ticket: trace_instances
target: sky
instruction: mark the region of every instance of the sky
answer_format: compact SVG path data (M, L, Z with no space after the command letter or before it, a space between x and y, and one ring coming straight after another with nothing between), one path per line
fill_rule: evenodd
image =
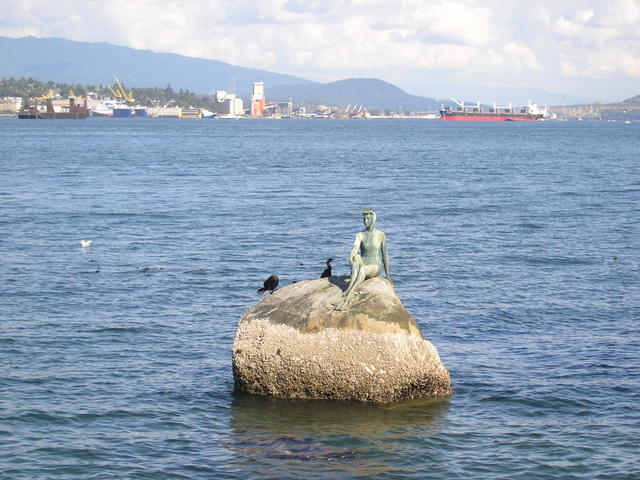
M30 35L38 37L57 37L79 41L99 42L223 61L237 65L289 74L322 82L358 77L377 78L391 83L412 94L429 97L506 102L510 94L553 94L557 98L607 102L618 101L640 94L640 0L99 0L0 0L0 36L16 38Z

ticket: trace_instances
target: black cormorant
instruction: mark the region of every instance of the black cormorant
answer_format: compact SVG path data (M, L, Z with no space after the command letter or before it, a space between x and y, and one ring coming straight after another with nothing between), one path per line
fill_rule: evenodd
M263 293L268 290L272 292L277 288L279 281L279 277L275 274L270 276L265 280L263 284L263 288L258 289L256 293Z
M320 278L326 278L331 276L332 272L332 268L330 264L331 263L333 259L331 258L330 258L325 262L327 266L322 273Z

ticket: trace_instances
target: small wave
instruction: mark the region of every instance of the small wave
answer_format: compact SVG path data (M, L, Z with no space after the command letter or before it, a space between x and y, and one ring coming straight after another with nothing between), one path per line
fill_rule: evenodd
M100 212L96 212L92 215L98 217L132 217L143 216L147 215L146 213L126 212L105 212L107 213Z
M613 189L599 190L598 193L635 193L640 192L640 188L623 188L621 189Z
M198 269L185 270L183 273L187 274L200 275L204 275L209 273L209 270L200 268Z
M568 257L526 257L526 263L533 265L591 265L597 263L593 260L581 258Z
M79 448L61 447L58 446L54 447L47 447L37 448L32 452L47 455L54 455L57 457L69 457L75 460L90 459L99 459L103 457L95 451L87 448Z
M583 193L572 191L568 191L564 192L558 192L557 195L562 196L579 196L583 195Z
M316 439L307 437L283 436L266 438L258 436L229 442L225 446L234 452L242 454L251 454L256 455L259 451L261 456L283 460L312 461L349 461L361 457L365 454L364 450L334 447L329 446Z
M557 412L566 409L576 415L582 415L589 411L594 403L584 399L565 397L554 395L536 395L533 393L529 395L516 395L512 396L500 394L494 394L483 398L482 401L519 405L532 409L529 413L534 414L547 410Z
M11 380L14 382L31 385L42 385L51 382L55 381L58 379L47 377L41 378L35 377L31 378L18 378Z
M105 327L101 328L89 330L90 333L145 333L148 329L145 327Z
M192 427L191 426L187 424L181 422L171 421L162 421L158 423L158 425L164 427L177 430L178 431L185 431ZM181 441L181 439L175 439L175 441Z
M154 267L146 266L144 267L139 267L138 266L137 271L145 273L149 273L153 272L160 271L164 270L164 267Z
M521 223L516 225L517 227L529 229L541 229L546 228L543 226L538 224L532 223Z
M83 420L81 421L104 419L124 419L133 418L137 419L142 417L151 418L156 416L155 412L141 411L117 410L111 410L97 413L92 412L88 413L81 413L74 415L73 420Z
M530 265L539 266L554 265L558 266L567 265L593 265L597 263L596 259L592 259L573 257L534 257L519 255L507 255L498 257L502 261L512 263L525 263Z
M64 416L51 414L43 411L31 411L15 416L3 417L3 421L8 422L13 421L23 423L31 423L38 424L43 423L66 424L70 422L70 419Z

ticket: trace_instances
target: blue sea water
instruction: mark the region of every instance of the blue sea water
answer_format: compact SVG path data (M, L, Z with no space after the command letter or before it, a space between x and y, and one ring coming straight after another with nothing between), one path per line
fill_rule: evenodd
M0 130L0 478L5 479L453 479L640 479L640 124L589 122L471 124L416 120L141 120L31 121L2 118ZM282 285L319 276L326 258L335 257L334 273L348 274L346 259L365 206L378 211L378 228L386 232L397 292L450 371L455 394L451 397L378 406L346 402L292 401L251 396L232 391L231 346L239 316L259 298L255 291L269 274L278 273ZM80 240L94 241L83 249Z

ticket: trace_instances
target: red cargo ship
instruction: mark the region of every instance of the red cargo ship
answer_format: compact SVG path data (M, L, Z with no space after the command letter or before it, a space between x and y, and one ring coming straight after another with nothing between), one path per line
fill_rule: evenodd
M519 108L515 108L510 105L503 107L499 107L494 103L492 107L487 110L483 110L479 103L470 106L451 98L456 103L457 108L446 107L440 110L440 120L447 121L542 121L545 117L547 113L546 107L541 108L530 100L526 106Z

